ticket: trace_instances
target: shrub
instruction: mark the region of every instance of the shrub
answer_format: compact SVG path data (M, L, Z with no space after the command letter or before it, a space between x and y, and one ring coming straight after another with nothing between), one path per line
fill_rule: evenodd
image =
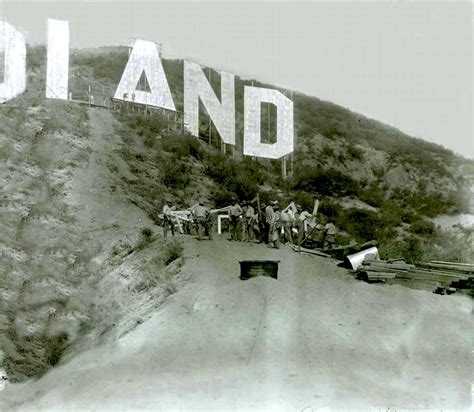
M211 153L204 161L204 173L221 186L221 189L233 194L240 199L251 199L255 197L259 191L258 184L262 184L265 180L262 168L257 162L247 159L239 163L232 159L219 153Z
M333 196L355 195L359 193L360 189L360 184L349 176L342 173L336 169L330 169L326 170L318 166L319 167L306 168L297 170L294 182L294 189L314 193L319 193L324 195Z
M163 159L161 164L162 170L162 180L163 184L170 188L177 189L183 189L189 185L191 179L190 176L191 168L189 164L184 160L180 160L175 156L167 160Z
M436 260L453 262L468 263L474 262L474 251L472 247L474 240L474 229L458 227L455 226L448 229L440 229L436 230L436 236L431 242L427 243L423 246L424 260Z
M326 216L331 220L337 220L342 214L344 209L341 205L329 199L325 199L320 203L318 212L321 213Z
M224 207L229 205L233 203L233 201L235 194L232 192L226 189L222 189L213 194L211 200L213 201L217 208Z
M436 233L436 228L433 222L423 219L419 219L421 220L417 220L412 223L410 229L412 233L417 234L423 236L428 236L430 237L435 235Z
M173 134L162 138L162 149L167 152L172 153L179 158L192 157L200 161L203 160L206 154L206 149L200 141L194 137L189 135L179 135Z
M418 262L422 260L424 255L422 241L417 237L413 236L409 236L404 239L397 239L393 238L386 241L382 243L380 243L379 248L380 255L382 259L389 259L398 257L402 257L409 263L413 263Z
M360 191L359 195L359 199L374 207L381 207L384 205L385 197L384 191L380 188L380 183L375 181L371 182L369 186Z
M183 256L184 247L183 245L179 240L175 239L171 239L170 241L166 242L164 246L163 259L165 265L168 265L177 259Z
M345 229L349 233L353 235L361 241L369 241L367 240L377 239L377 233L380 226L380 219L377 213L365 210L352 208L346 210L336 218L336 225Z
M140 250L143 249L149 245L154 240L153 237L153 232L150 228L146 227L142 229L140 233L140 237L137 244L136 249Z
M362 161L363 159L363 151L357 147L353 145L349 145L346 150L349 157L350 158L354 160Z
M315 196L302 191L299 191L295 193L294 198L296 203L301 205L302 207L310 212L312 212L314 207L314 204Z

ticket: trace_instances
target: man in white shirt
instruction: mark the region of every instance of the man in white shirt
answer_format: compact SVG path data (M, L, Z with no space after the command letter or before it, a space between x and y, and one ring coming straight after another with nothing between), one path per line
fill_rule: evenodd
M192 208L192 212L197 226L198 239L202 241L203 233L208 236L209 236L209 240L212 240L212 228L210 224L211 220L210 210L204 206L204 202L200 201L198 205Z
M297 205L297 220L296 224L298 225L297 230L298 228L298 246L299 244L300 246L304 239L306 234L305 231L305 222L306 222L313 217L312 216L307 210L303 210L302 206L301 205Z
M168 200L166 200L162 210L163 216L163 233L165 238L167 237L168 229L170 229L173 237L175 235L174 232L174 228L173 217L171 213L174 209L174 207L171 207L170 204L171 202Z
M242 216L243 215L243 211L238 202L235 198L235 203L228 209L230 232L231 237L230 240L240 240L238 234L239 224L239 220Z

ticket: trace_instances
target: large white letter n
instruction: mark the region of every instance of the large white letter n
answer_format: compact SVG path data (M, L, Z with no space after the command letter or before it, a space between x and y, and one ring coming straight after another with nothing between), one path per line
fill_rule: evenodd
M10 100L24 92L26 88L26 45L24 35L11 25L5 21L0 21L0 51L4 51L4 62L0 62L4 64L4 81L0 85L0 104Z
M137 39L134 44L133 48L119 84L116 91L114 98L120 100L125 100L175 111L175 107L171 93L161 61L158 49L159 45L153 42ZM137 90L137 85L144 74L148 83L149 91L141 90Z
M235 108L234 77L232 74L221 72L221 102L217 97L205 76L201 68L198 64L184 61L184 119L187 129L195 136L199 136L199 99L202 102L220 135L223 141L228 144L235 145Z

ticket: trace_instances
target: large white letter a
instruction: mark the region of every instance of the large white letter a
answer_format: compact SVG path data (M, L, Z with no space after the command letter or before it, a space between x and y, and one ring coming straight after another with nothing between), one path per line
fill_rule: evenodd
M114 99L132 101L151 106L159 107L175 111L175 107L171 93L161 62L157 43L137 39L134 44L133 48L119 84L115 93ZM147 79L150 91L138 90L136 88L143 72Z

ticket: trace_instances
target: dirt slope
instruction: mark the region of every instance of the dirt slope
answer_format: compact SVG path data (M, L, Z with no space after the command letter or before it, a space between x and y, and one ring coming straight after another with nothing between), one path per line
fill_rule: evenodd
M322 258L298 255L286 248L279 252L262 246L231 243L221 238L210 242L185 238L187 261L182 270L192 280L147 321L116 342L92 349L62 364L37 381L14 386L3 392L2 410L64 410L71 409L122 410L150 408L156 410L310 410L325 407L340 409L357 408L470 409L472 321L470 300L464 297L436 295L395 286L374 286L355 281L333 262ZM238 259L268 258L281 260L279 279L260 278L244 281L238 279L239 270Z

